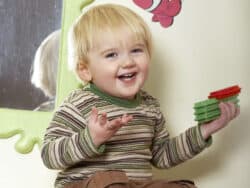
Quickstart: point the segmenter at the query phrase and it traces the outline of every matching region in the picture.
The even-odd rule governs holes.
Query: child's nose
[[[134,66],[135,65],[135,61],[134,60],[131,56],[126,56],[128,57],[124,58],[124,60],[122,64],[122,67],[125,68],[129,68]]]

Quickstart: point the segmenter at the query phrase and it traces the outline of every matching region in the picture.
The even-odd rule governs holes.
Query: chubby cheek
[[[147,62],[146,65],[145,63],[142,67],[141,65],[141,70],[142,76],[145,82],[148,77],[149,71],[149,66]]]
[[[116,80],[117,82],[117,76],[115,70],[105,69],[108,67],[99,69],[98,67],[98,71],[96,71],[95,75],[95,79],[94,77],[96,84],[97,84],[101,87],[105,87],[109,88],[111,84],[112,85],[115,84]]]

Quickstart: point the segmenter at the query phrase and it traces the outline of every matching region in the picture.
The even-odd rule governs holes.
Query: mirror
[[[15,148],[17,152],[24,154],[30,153],[33,149],[34,145],[37,144],[40,148],[44,134],[52,115],[52,111],[35,111],[20,109],[3,108],[1,105],[0,110],[0,140],[9,138],[18,135],[20,136],[15,144]],[[78,87],[78,83],[73,73],[68,70],[66,65],[67,57],[67,32],[74,19],[81,13],[81,9],[94,1],[92,0],[64,0],[63,3],[62,22],[62,26],[60,38],[59,61],[57,75],[57,91],[55,105],[60,104],[65,97],[69,94],[69,92]],[[31,36],[34,35],[34,31],[38,36],[42,35],[40,41],[36,43],[37,47],[46,36],[57,28],[60,19],[57,20],[57,24],[53,21],[49,20],[60,13],[55,13],[55,7],[62,11],[60,6],[61,0],[45,0],[41,1],[37,0],[25,0],[25,4],[22,0],[17,1],[11,0],[6,1],[0,0],[0,13],[2,17],[0,19],[1,23],[6,19],[6,21],[13,19],[11,15],[14,11],[18,12],[22,7],[28,6],[29,12],[33,3],[33,9],[37,7],[43,8],[38,16],[37,21],[41,24],[50,23],[54,23],[53,28],[48,30],[46,34],[42,34],[39,30],[46,26],[38,24],[36,30],[33,31],[33,26],[29,25],[29,32]],[[23,62],[25,64],[27,60],[24,57],[21,62],[20,57],[18,62],[11,62],[12,67],[22,66]],[[12,35],[13,39],[9,39],[15,41],[19,44],[19,31]],[[11,75],[9,79],[13,78],[17,80],[21,78],[15,77],[17,69],[8,73]],[[1,60],[0,69],[1,75],[3,71],[3,66],[7,66],[5,62]],[[47,16],[45,22],[41,22],[42,16]],[[29,70],[24,69],[28,74],[28,81],[30,83]],[[36,15],[34,9],[30,14],[31,17]],[[13,50],[9,57],[16,56]],[[20,91],[26,90],[26,88],[19,86]],[[8,7],[11,11],[7,14],[11,16],[6,16]],[[53,17],[47,10],[51,8],[51,14],[55,14]],[[33,51],[32,56],[34,54],[36,47],[32,47]],[[46,3],[50,8],[44,7],[44,3]],[[1,49],[5,49],[3,44],[1,42]],[[14,23],[8,27],[16,27]],[[19,94],[18,90],[15,90],[15,95]],[[0,51],[1,55],[5,53],[5,51]],[[1,88],[3,84],[7,84],[1,81]],[[33,42],[28,45],[34,46]],[[17,50],[23,47],[16,47]],[[14,7],[9,7],[11,3]],[[19,75],[24,72],[19,71]],[[2,30],[1,32],[1,37],[5,37],[2,35]],[[6,33],[8,28],[3,32]],[[27,44],[30,40],[26,40]],[[31,65],[31,61],[27,64]],[[8,83],[8,79],[4,81]],[[3,18],[4,15],[7,18]]]
[[[41,85],[37,81],[43,72],[39,72],[39,66],[35,66],[34,63],[35,55],[38,49],[48,36],[56,30],[61,27],[62,0],[0,0],[0,50],[0,107],[4,108],[32,110],[36,109],[39,110],[49,110],[47,109],[38,108],[41,104],[49,100],[54,102],[55,93],[48,94]],[[55,83],[52,87],[55,89]],[[35,72],[36,76],[32,76]],[[33,82],[31,82],[31,78],[33,78]],[[49,109],[50,111],[53,107]]]

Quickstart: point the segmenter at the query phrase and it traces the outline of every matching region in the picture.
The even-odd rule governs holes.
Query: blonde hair
[[[31,83],[42,90],[46,96],[50,98],[54,98],[56,94],[56,87],[57,69],[59,56],[60,36],[60,30],[56,30],[47,36],[42,42],[38,48],[35,54],[35,56],[32,68]]]
[[[70,69],[76,73],[77,71],[78,64],[88,64],[88,54],[89,50],[93,47],[95,38],[100,32],[108,30],[108,31],[115,32],[119,28],[124,27],[128,27],[131,32],[135,34],[135,37],[145,42],[149,55],[151,58],[152,48],[152,44],[151,33],[147,25],[141,17],[131,10],[125,7],[120,5],[110,4],[105,4],[97,6],[90,9],[79,17],[70,29],[68,37],[68,64]]]

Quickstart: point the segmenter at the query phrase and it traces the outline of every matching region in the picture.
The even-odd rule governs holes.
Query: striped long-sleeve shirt
[[[60,188],[67,183],[87,178],[97,171],[106,170],[121,170],[125,172],[130,179],[142,180],[152,178],[152,172],[151,165],[160,168],[168,168],[181,163],[191,158],[202,151],[209,143],[203,140],[200,130],[198,126],[191,127],[183,133],[176,137],[170,137],[165,125],[165,118],[160,110],[158,101],[144,91],[140,91],[134,100],[125,100],[107,95],[99,90],[94,85],[90,84],[83,88],[75,91],[65,100],[55,113],[47,130],[44,139],[41,155],[44,163],[49,169],[61,169],[58,175],[55,184],[55,188]],[[120,117],[124,114],[132,115],[133,119],[128,123],[120,128],[112,138],[98,148],[93,143],[90,136],[88,128],[88,122],[92,107],[96,107],[100,113],[106,112],[109,120]]]

